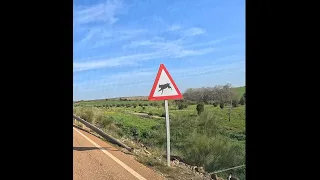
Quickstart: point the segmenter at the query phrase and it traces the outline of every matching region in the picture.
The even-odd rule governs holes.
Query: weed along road
[[[157,180],[164,179],[159,175],[155,172],[135,160],[133,156],[122,152],[105,142],[93,135],[79,128],[73,127],[73,179],[76,180]]]

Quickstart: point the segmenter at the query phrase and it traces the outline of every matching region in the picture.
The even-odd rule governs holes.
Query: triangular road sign
[[[178,99],[182,99],[183,97],[180,92],[178,88],[172,78],[165,66],[162,64],[161,63],[156,77],[151,91],[148,99],[151,100],[161,100]]]

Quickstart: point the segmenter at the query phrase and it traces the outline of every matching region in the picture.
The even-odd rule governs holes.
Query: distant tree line
[[[231,105],[231,103],[233,107],[237,107],[238,105],[239,104],[244,105],[245,103],[245,92],[241,97],[239,101],[239,95],[236,94],[232,88],[231,84],[228,84],[224,85],[217,85],[213,87],[192,88],[187,89],[183,95],[183,96],[185,100],[194,101],[198,103],[197,109],[199,109],[198,113],[203,111],[203,106],[199,105],[200,104],[211,104],[215,106],[215,107],[219,105],[219,106],[222,110],[226,104]]]

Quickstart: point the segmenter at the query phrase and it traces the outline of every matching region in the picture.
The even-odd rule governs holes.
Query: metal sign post
[[[165,105],[166,121],[166,130],[167,146],[167,164],[170,168],[170,156],[171,158],[170,153],[170,130],[169,115],[168,100],[165,100]]]

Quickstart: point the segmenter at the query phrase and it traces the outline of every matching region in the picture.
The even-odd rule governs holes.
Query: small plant
[[[242,96],[240,99],[239,104],[244,105],[245,105],[245,98]]]
[[[91,122],[93,121],[94,117],[94,111],[92,109],[88,109],[83,112],[81,112],[80,117],[87,121],[88,122],[92,123]]]
[[[237,107],[239,103],[238,100],[234,99],[236,100],[232,100],[232,105],[233,107]]]
[[[186,103],[181,103],[179,104],[178,105],[178,109],[181,110],[188,107],[188,104]]]
[[[138,129],[136,127],[132,127],[130,130],[131,135],[136,139],[137,139],[140,133]]]
[[[196,108],[196,109],[198,113],[199,116],[204,110],[204,105],[202,104],[198,104]]]

